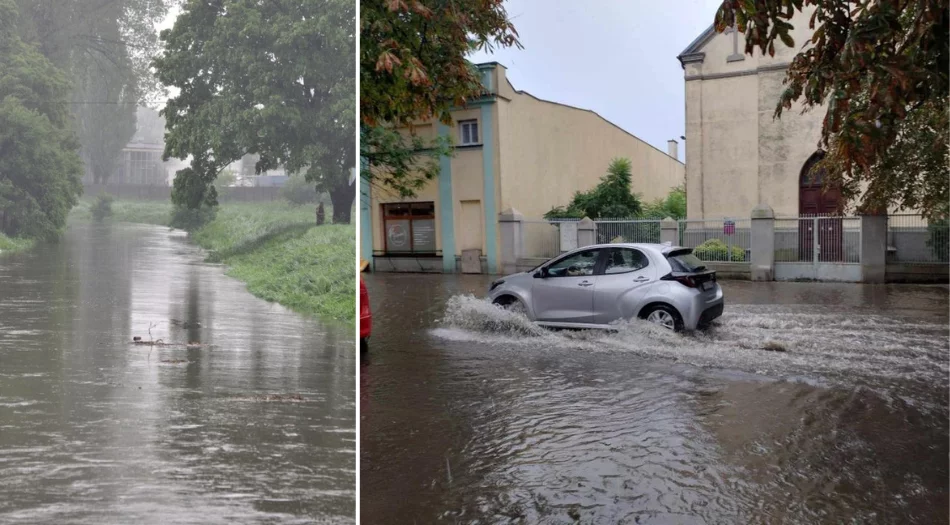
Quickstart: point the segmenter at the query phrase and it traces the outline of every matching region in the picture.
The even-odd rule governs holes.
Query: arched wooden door
[[[833,217],[842,211],[841,188],[833,187],[824,188],[826,173],[823,168],[812,171],[814,165],[823,158],[824,153],[820,151],[813,154],[805,163],[800,173],[799,200],[799,214],[800,218],[799,233],[799,252],[801,261],[814,261],[816,247],[818,251],[818,260],[826,262],[842,261],[844,257],[843,242],[843,224],[840,217]],[[815,237],[816,229],[818,233],[817,246]]]

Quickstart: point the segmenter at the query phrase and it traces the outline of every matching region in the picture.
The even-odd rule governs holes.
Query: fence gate
[[[861,281],[860,256],[860,219],[855,217],[825,216],[810,216],[790,220],[776,219],[776,241],[775,274],[777,280],[812,280]]]
[[[799,219],[799,253],[801,261],[818,263],[819,262],[845,262],[843,218],[837,217],[813,217]],[[818,232],[817,237],[814,232]]]

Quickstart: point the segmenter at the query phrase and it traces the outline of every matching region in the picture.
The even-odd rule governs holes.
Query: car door
[[[651,264],[647,254],[636,248],[618,247],[608,249],[604,259],[603,270],[597,278],[593,293],[593,322],[597,324],[608,324],[619,319],[630,319],[638,312],[649,287],[659,277],[656,266]]]
[[[595,273],[601,249],[590,249],[571,254],[544,267],[544,277],[535,279],[532,289],[533,303],[536,319],[543,322],[574,323],[592,323],[593,293],[597,277]]]

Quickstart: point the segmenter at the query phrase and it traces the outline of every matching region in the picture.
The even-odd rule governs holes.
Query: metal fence
[[[660,220],[635,220],[613,219],[599,219],[595,222],[597,230],[597,243],[606,243],[623,242],[632,243],[659,243],[661,238]]]
[[[890,260],[897,262],[946,264],[950,259],[950,226],[947,219],[929,221],[921,215],[915,214],[896,214],[888,216],[888,224],[887,241]]]
[[[824,216],[801,216],[775,219],[775,262],[834,263],[854,264],[860,262],[861,222],[860,217]]]
[[[538,258],[549,258],[560,254],[560,230],[556,222],[542,220],[540,221],[525,220],[523,223],[523,253],[525,257]]]
[[[726,218],[720,219],[686,220],[679,221],[679,233],[680,245],[694,249],[694,254],[701,260],[713,262],[746,262],[750,260],[751,238],[751,219],[736,219]]]

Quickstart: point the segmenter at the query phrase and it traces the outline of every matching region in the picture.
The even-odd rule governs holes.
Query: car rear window
[[[667,258],[674,272],[687,273],[691,273],[703,271],[707,269],[704,263],[693,254],[692,250],[679,250],[673,251],[667,254]]]

